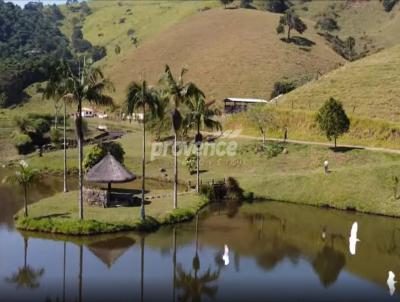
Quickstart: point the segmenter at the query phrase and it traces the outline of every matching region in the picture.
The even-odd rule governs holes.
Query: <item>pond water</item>
[[[201,213],[197,220],[188,223],[160,228],[157,232],[149,234],[128,233],[92,237],[88,239],[21,233],[13,229],[12,216],[21,206],[19,190],[0,185],[0,301],[230,301],[394,301],[400,299],[396,292],[391,296],[387,282],[388,272],[392,271],[400,277],[400,220],[376,216],[330,210],[282,203],[266,202],[238,207],[234,204],[212,206]],[[62,178],[50,177],[43,184],[33,187],[30,196],[33,201],[62,190]],[[358,241],[355,255],[351,255],[349,248],[350,229],[356,220],[358,224]]]

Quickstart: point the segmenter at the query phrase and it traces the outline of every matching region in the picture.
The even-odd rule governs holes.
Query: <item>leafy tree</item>
[[[16,170],[14,174],[10,176],[8,176],[3,179],[3,183],[8,183],[14,185],[18,185],[22,187],[24,192],[24,216],[27,217],[28,215],[28,188],[33,184],[36,179],[38,175],[36,171],[29,167],[29,165],[23,160],[21,160],[16,166]]]
[[[345,43],[347,51],[347,58],[352,61],[355,55],[355,51],[354,49],[356,42],[354,38],[355,37],[350,36],[346,39]]]
[[[110,142],[106,143],[101,143],[94,146],[91,149],[85,156],[83,163],[83,167],[86,172],[99,162],[109,153],[114,156],[117,161],[123,164],[125,152],[121,144],[117,142]]]
[[[273,90],[271,94],[271,98],[274,98],[281,94],[284,94],[289,92],[295,89],[297,84],[291,81],[277,81],[279,82],[275,82],[274,85]]]
[[[145,177],[146,173],[145,169],[146,161],[146,121],[147,117],[146,110],[147,109],[153,117],[157,115],[158,105],[158,101],[157,94],[154,88],[149,87],[146,81],[140,83],[132,82],[128,88],[127,98],[125,102],[127,113],[131,115],[136,111],[140,110],[143,114],[143,128],[142,132],[143,136],[142,155],[142,190],[141,213],[141,219],[145,221]]]
[[[224,5],[225,10],[226,9],[228,4],[232,3],[234,0],[220,0],[221,4]]]
[[[9,2],[0,1],[0,91],[4,92],[7,98],[16,102],[20,100],[23,95],[23,90],[33,83],[46,80],[48,76],[48,67],[56,60],[60,58],[69,59],[72,57],[68,45],[68,41],[58,28],[52,17],[48,15],[48,11],[41,5],[27,5],[24,9]]]
[[[13,141],[14,145],[18,152],[18,154],[28,154],[34,151],[35,149],[32,139],[29,136],[29,135],[21,133],[16,133],[14,134],[13,135]]]
[[[189,111],[185,123],[187,128],[192,128],[196,130],[195,143],[197,148],[196,157],[196,190],[199,194],[200,186],[200,149],[202,141],[202,136],[200,130],[205,128],[213,130],[221,130],[222,128],[221,124],[213,118],[215,116],[219,114],[219,110],[213,109],[206,105],[205,100],[204,93],[199,90],[198,93],[189,98],[189,102],[187,104]]]
[[[350,125],[350,121],[345,112],[343,108],[342,103],[338,101],[331,97],[320,109],[316,116],[316,121],[321,129],[326,135],[329,140],[334,139],[334,143],[335,149],[337,145],[336,141],[339,136],[349,131]]]
[[[195,173],[196,169],[196,162],[197,158],[195,154],[189,154],[191,155],[187,156],[184,162],[184,164],[188,170],[188,171],[191,175]]]
[[[278,32],[278,27],[280,29],[283,27],[287,26],[287,41],[290,42],[290,38],[291,38],[290,34],[292,29],[296,30],[298,33],[302,34],[307,29],[307,25],[301,20],[299,16],[297,16],[293,10],[286,10],[286,11],[283,16],[281,16],[277,29],[278,34],[279,33],[283,33],[284,31],[285,30]]]
[[[254,1],[252,0],[240,0],[240,7],[243,8],[252,8],[251,3]]]
[[[399,1],[400,0],[383,0],[382,2],[384,9],[386,12],[390,12],[393,8]]]
[[[253,109],[247,112],[247,115],[250,121],[252,121],[258,128],[259,129],[263,139],[263,146],[265,146],[267,129],[269,125],[271,127],[274,120],[273,117],[270,112],[264,110],[260,110],[262,109],[258,106]]]
[[[183,77],[187,71],[187,68],[182,68],[179,77],[176,79],[173,75],[170,67],[166,64],[165,70],[159,82],[164,86],[164,92],[168,97],[170,102],[173,107],[171,111],[171,116],[172,128],[174,135],[174,196],[173,200],[174,210],[178,207],[177,187],[178,185],[178,165],[177,154],[178,148],[177,143],[178,135],[181,130],[183,120],[181,112],[179,107],[183,104],[183,105],[187,104],[192,97],[204,94],[201,91],[196,85],[190,82],[186,83],[184,82]]]
[[[276,13],[284,13],[289,7],[286,2],[285,0],[266,0],[265,7],[268,11]]]
[[[339,27],[336,20],[334,18],[328,17],[324,17],[320,19],[319,19],[316,24],[315,27],[325,31],[331,31],[338,30],[339,28]]]
[[[101,69],[94,67],[91,62],[87,63],[84,59],[83,65],[79,73],[75,74],[71,72],[67,79],[64,98],[77,104],[77,110],[75,118],[75,125],[78,144],[78,158],[79,180],[79,196],[78,200],[79,210],[79,219],[83,220],[83,169],[82,165],[83,159],[83,147],[84,137],[82,117],[82,105],[84,101],[97,104],[99,105],[108,106],[113,103],[112,98],[104,94],[105,91],[114,89],[112,83],[106,79],[105,79]]]

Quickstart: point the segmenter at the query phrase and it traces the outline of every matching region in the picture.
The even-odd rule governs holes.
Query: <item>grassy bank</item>
[[[174,210],[172,206],[172,200],[166,199],[152,200],[146,207],[147,218],[144,222],[140,220],[140,207],[101,208],[85,206],[84,211],[85,220],[81,221],[77,219],[78,215],[77,191],[73,191],[68,193],[61,193],[49,198],[44,199],[39,202],[34,204],[29,207],[29,217],[24,219],[22,211],[16,215],[16,227],[21,230],[59,234],[72,235],[93,235],[97,234],[136,230],[141,231],[149,231],[157,229],[160,225],[176,223],[186,221],[192,219],[195,215],[203,206],[207,204],[207,200],[200,196],[191,193],[185,194],[180,196],[180,208]]]
[[[315,113],[303,110],[295,110],[284,108],[280,104],[278,107],[272,106],[264,106],[256,109],[261,111],[271,118],[271,122],[267,126],[267,137],[283,138],[284,128],[288,126],[288,135],[290,139],[305,140],[319,142],[329,142],[315,122]],[[373,119],[368,119],[357,116],[350,115],[351,125],[348,133],[338,139],[338,143],[374,147],[399,148],[400,144],[400,128],[398,124],[383,120]],[[248,113],[240,113],[227,118],[225,122],[225,129],[240,129],[242,134],[257,136],[261,136],[258,125],[250,119]]]

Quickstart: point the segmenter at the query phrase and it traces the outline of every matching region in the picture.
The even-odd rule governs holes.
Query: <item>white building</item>
[[[95,116],[95,113],[93,109],[91,108],[82,108],[82,117],[85,118],[90,118]]]

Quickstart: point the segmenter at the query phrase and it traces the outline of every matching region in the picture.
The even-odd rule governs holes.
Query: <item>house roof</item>
[[[241,103],[268,103],[268,101],[261,99],[242,98],[227,98],[224,101],[236,102]]]
[[[122,183],[131,181],[137,178],[132,172],[130,172],[115,159],[115,157],[108,153],[102,160],[89,170],[85,178],[87,181],[101,183]]]

